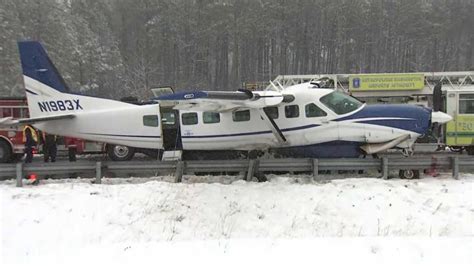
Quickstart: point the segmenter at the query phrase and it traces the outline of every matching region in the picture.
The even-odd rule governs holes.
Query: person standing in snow
[[[57,149],[57,136],[55,135],[43,133],[43,137],[44,143],[43,147],[44,157],[44,162],[49,162],[50,158],[52,163],[56,161]]]
[[[26,154],[25,163],[31,163],[33,158],[33,148],[37,145],[38,137],[35,129],[30,125],[26,125],[23,130],[23,142],[25,146],[25,152]]]

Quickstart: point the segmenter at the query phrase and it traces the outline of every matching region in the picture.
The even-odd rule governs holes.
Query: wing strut
[[[280,129],[276,124],[274,120],[265,112],[263,108],[260,108],[258,109],[261,116],[271,130],[273,134],[277,139],[279,143],[283,143],[287,141],[285,137]]]

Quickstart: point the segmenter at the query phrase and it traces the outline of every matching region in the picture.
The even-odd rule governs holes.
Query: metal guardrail
[[[169,162],[155,161],[103,162],[70,162],[18,164],[0,164],[0,180],[17,178],[17,186],[22,186],[22,179],[32,173],[40,176],[65,177],[80,175],[84,177],[96,177],[96,183],[101,183],[101,178],[105,176],[112,177],[118,175],[154,174],[152,175],[174,174],[176,182],[180,182],[183,174],[206,173],[243,173],[246,180],[250,181],[257,172],[272,172],[276,173],[287,172],[311,172],[315,181],[321,180],[320,171],[356,170],[379,171],[384,179],[388,178],[389,170],[413,170],[434,169],[451,170],[453,177],[457,179],[460,171],[474,169],[474,156],[455,156],[445,157],[425,156],[427,157],[395,157],[344,159],[288,159],[220,160],[186,161],[173,161]]]

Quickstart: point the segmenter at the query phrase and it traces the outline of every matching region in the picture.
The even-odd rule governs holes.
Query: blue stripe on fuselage
[[[370,124],[396,128],[399,129],[406,130],[422,134],[426,133],[430,126],[431,115],[431,111],[430,109],[418,106],[405,104],[406,105],[398,104],[387,104],[383,105],[367,105],[359,111],[352,115],[334,120],[335,121],[343,121],[363,119],[370,119],[372,120],[355,121],[358,123]]]
[[[332,120],[340,122],[344,121],[357,120],[361,119],[363,121],[354,121],[355,123],[359,123],[376,125],[395,128],[410,131],[421,134],[424,134],[429,129],[431,113],[429,109],[417,106],[409,105],[368,105],[356,113],[347,117]],[[203,138],[214,138],[227,137],[246,136],[266,134],[271,134],[271,131],[267,130],[268,131],[261,131],[247,132],[228,134],[202,135],[187,136],[183,134],[182,139]],[[302,126],[289,128],[282,128],[281,132],[289,132],[321,126],[316,124],[310,124]]]

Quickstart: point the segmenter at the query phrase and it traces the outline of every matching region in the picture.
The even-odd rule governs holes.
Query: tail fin
[[[23,75],[30,78],[42,83],[57,91],[65,93],[69,92],[69,89],[63,79],[50,59],[42,45],[38,42],[34,41],[22,41],[18,43],[21,61],[22,71],[23,69]]]
[[[93,111],[97,110],[119,108],[129,106],[129,104],[111,100],[79,95],[69,93],[69,89],[63,79],[50,59],[42,45],[36,41],[20,41],[18,44],[28,105],[31,118],[69,114],[86,111]]]

